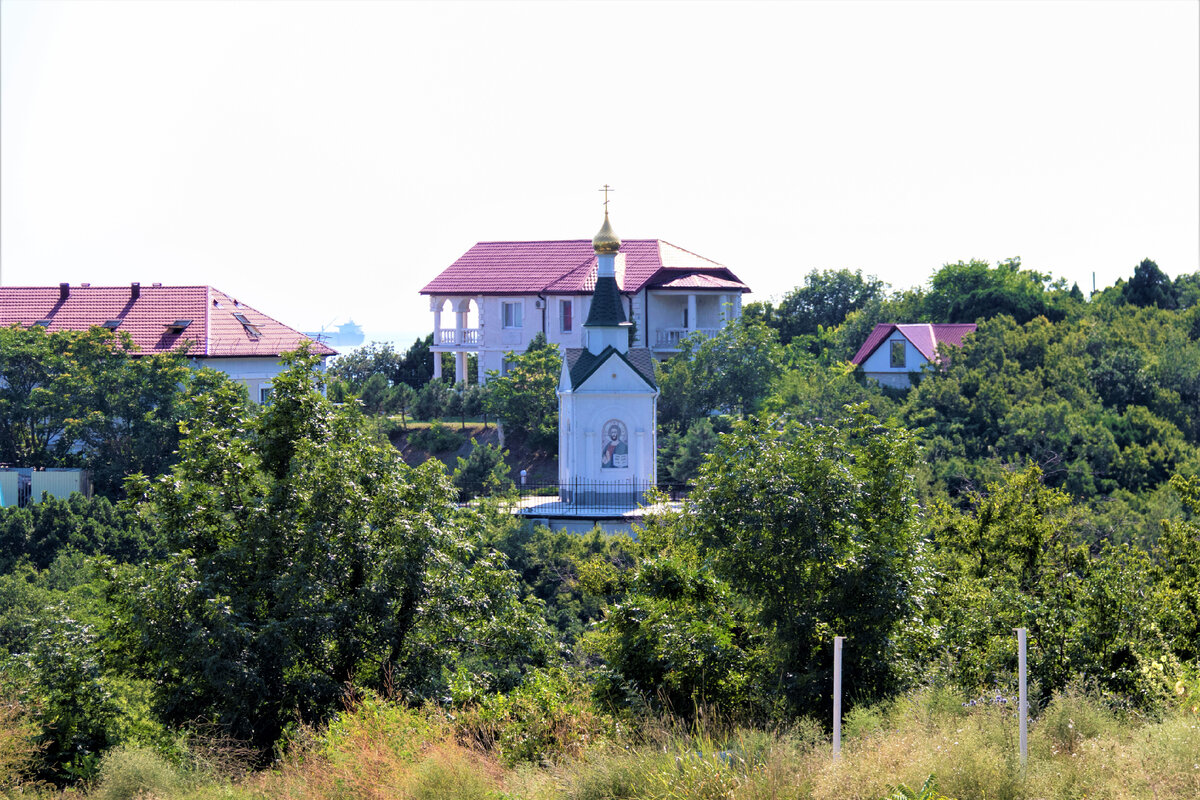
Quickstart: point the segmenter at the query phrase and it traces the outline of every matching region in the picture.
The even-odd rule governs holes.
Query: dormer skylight
[[[235,312],[233,315],[237,321],[241,323],[249,335],[256,337],[260,336],[261,334],[259,330],[244,314]]]
[[[104,321],[102,327],[109,330],[114,330],[118,328],[122,323],[124,319],[112,319]]]
[[[181,333],[192,323],[192,319],[178,319],[173,322],[166,325],[170,333],[175,334]]]
[[[42,319],[34,322],[31,326],[32,327],[38,326],[43,327],[48,327],[51,323],[51,319]]]

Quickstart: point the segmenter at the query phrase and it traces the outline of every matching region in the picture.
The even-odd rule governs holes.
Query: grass
[[[442,800],[874,800],[887,797],[974,800],[1200,798],[1200,717],[1185,707],[1156,720],[1117,715],[1086,695],[1071,692],[1056,698],[1030,727],[1030,761],[1023,771],[1016,752],[1016,721],[1010,708],[991,705],[965,707],[953,693],[928,689],[874,708],[857,711],[847,719],[842,759],[832,760],[829,740],[815,723],[802,721],[790,727],[766,730],[707,720],[691,727],[665,720],[612,721],[609,736],[595,737],[593,712],[555,716],[555,757],[512,760],[504,750],[505,731],[498,727],[481,738],[479,713],[451,713],[437,708],[413,709],[370,697],[323,729],[303,729],[293,739],[285,757],[271,769],[234,778],[189,772],[142,750],[116,750],[106,758],[91,798],[127,797],[321,800],[337,798],[438,798]],[[571,740],[581,743],[564,750],[560,745],[571,724],[583,725],[589,733]],[[493,714],[488,720],[498,725],[530,726],[520,715]]]

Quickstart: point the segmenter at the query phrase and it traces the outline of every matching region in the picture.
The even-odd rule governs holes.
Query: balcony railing
[[[663,349],[679,349],[681,342],[692,334],[699,334],[706,338],[714,338],[719,332],[720,328],[658,328],[655,347]]]
[[[461,346],[478,345],[481,341],[481,330],[476,328],[468,329],[441,329],[435,332],[435,344],[442,346]]]

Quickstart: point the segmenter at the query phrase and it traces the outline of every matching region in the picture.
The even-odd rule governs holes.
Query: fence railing
[[[480,343],[481,339],[481,332],[479,328],[459,329],[449,328],[451,329],[439,329],[436,331],[435,342],[439,345],[447,346],[464,345],[476,345]]]
[[[678,502],[685,498],[693,487],[687,484],[653,484],[647,481],[627,480],[593,480],[576,479],[568,481],[530,481],[518,484],[517,489],[522,507],[531,511],[551,506],[563,506],[563,510],[612,511],[626,512],[648,505],[663,496],[668,502]]]
[[[707,338],[714,338],[719,332],[720,328],[658,328],[656,332],[656,348],[678,349],[682,341],[692,334],[698,333]]]

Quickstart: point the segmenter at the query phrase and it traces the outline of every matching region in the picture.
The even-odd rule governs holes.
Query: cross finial
[[[607,208],[609,200],[608,193],[615,190],[606,183],[599,191],[604,192],[605,196],[604,202],[605,212],[607,215]]]

